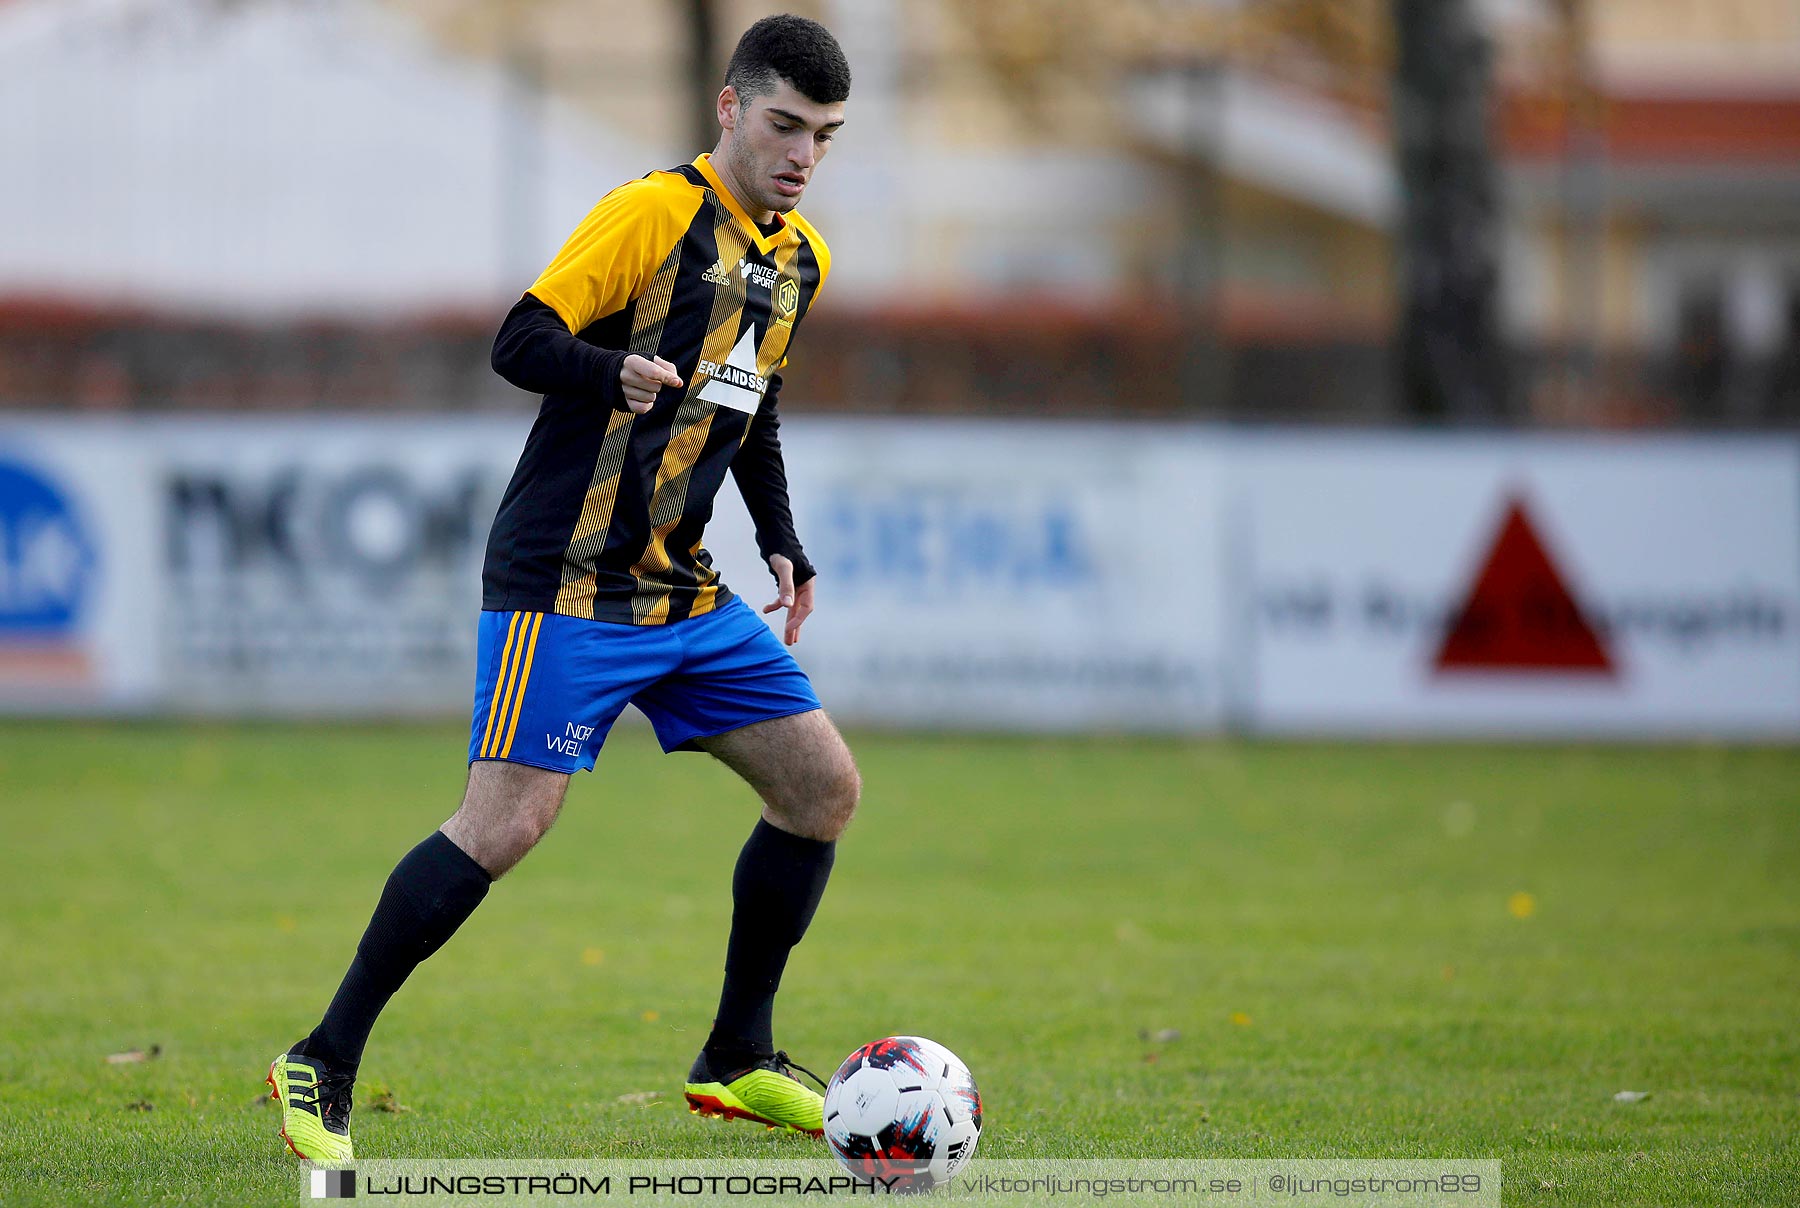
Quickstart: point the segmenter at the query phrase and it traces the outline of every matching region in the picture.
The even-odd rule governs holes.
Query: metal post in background
[[[1393,11],[1398,51],[1393,92],[1395,133],[1402,189],[1401,231],[1398,246],[1401,285],[1400,382],[1404,411],[1414,419],[1480,423],[1498,421],[1505,416],[1505,375],[1497,312],[1499,210],[1489,135],[1492,48],[1471,0],[1394,0]]]
[[[711,150],[718,142],[719,128],[716,112],[716,99],[722,84],[722,65],[717,62],[717,48],[712,0],[687,0],[685,10],[692,95],[692,132],[694,153]]]
[[[1195,183],[1184,239],[1180,285],[1185,339],[1180,368],[1182,408],[1189,414],[1222,417],[1228,412],[1229,356],[1223,330],[1227,238],[1223,163],[1226,112],[1225,67],[1218,58],[1209,57],[1189,62],[1185,74],[1185,111],[1188,120],[1187,147]]]
[[[1561,360],[1559,419],[1591,422],[1597,409],[1603,320],[1605,245],[1607,230],[1604,134],[1601,127],[1600,98],[1589,42],[1590,7],[1586,0],[1557,0],[1557,14],[1562,32],[1563,60],[1560,85],[1563,122],[1563,158],[1560,184],[1562,304],[1558,354]]]

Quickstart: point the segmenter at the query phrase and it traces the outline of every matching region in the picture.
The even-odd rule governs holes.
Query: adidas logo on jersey
[[[731,284],[730,272],[722,258],[702,274],[702,281],[717,286],[727,286]]]

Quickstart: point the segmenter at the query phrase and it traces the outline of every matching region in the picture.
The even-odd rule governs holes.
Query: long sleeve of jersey
[[[773,374],[761,407],[730,467],[753,523],[759,552],[766,564],[771,555],[782,554],[793,562],[796,587],[816,577],[816,570],[807,559],[795,533],[779,436],[778,397],[782,378]]]
[[[627,409],[619,377],[627,352],[596,347],[573,334],[556,310],[528,292],[509,312],[496,338],[490,359],[494,371],[514,386],[532,393],[595,397],[612,410]]]

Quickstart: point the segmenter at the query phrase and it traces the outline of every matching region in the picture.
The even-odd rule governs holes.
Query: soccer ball
[[[953,1177],[974,1151],[982,1123],[982,1100],[970,1071],[952,1052],[931,1040],[901,1035],[870,1042],[849,1055],[829,1081],[823,1106],[825,1138],[842,1164],[858,1178],[898,1180],[889,1186],[896,1191],[926,1190]]]

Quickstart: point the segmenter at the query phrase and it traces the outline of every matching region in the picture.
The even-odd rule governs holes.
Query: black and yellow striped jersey
[[[808,312],[830,269],[830,253],[817,232],[797,213],[760,230],[702,156],[691,164],[652,174],[610,192],[583,221],[513,314],[495,347],[495,366],[510,380],[546,395],[493,525],[484,566],[484,609],[548,612],[630,624],[661,624],[706,613],[731,598],[700,541],[716,495],[740,450],[773,461],[778,498],[753,498],[742,465],[737,470],[764,550],[805,560],[792,538],[776,436],[774,394],[794,330]],[[617,372],[628,352],[673,363],[685,385],[663,389],[651,411],[638,416],[623,407]],[[765,464],[756,480],[772,480]]]

